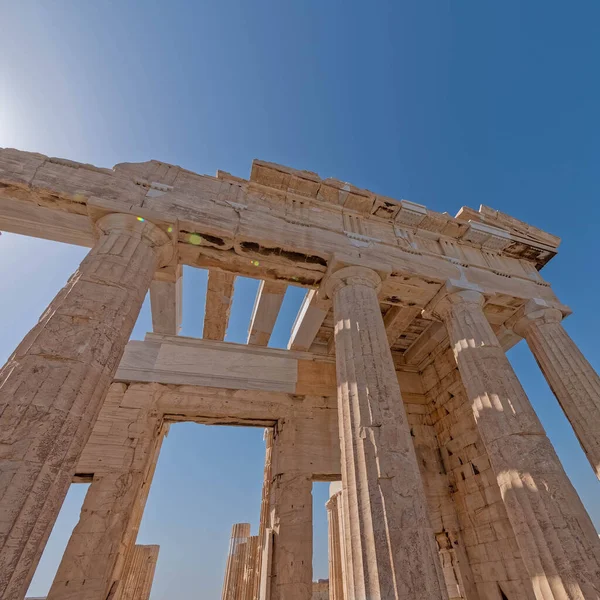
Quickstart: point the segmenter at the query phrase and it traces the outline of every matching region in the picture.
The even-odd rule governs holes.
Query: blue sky
[[[561,252],[544,271],[560,299],[575,310],[564,325],[595,367],[600,368],[596,304],[600,289],[597,262],[597,228],[600,221],[598,161],[600,157],[600,88],[596,71],[600,47],[600,4],[595,0],[567,4],[553,0],[520,2],[431,1],[359,2],[348,0],[169,2],[24,0],[0,3],[3,31],[0,42],[0,144],[101,165],[155,158],[211,175],[219,168],[246,177],[254,157],[312,170],[397,198],[406,198],[452,215],[463,205],[487,204],[563,237]],[[235,521],[257,521],[264,444],[260,430],[177,425],[165,443],[139,539],[162,546],[152,600],[183,597],[219,598],[229,527]],[[0,358],[6,358],[81,260],[84,250],[5,234],[0,237],[0,275],[4,293],[0,295]],[[522,343],[510,353],[511,360],[583,500],[600,528],[599,485],[527,348]],[[73,487],[31,593],[43,595],[53,575],[51,563],[76,520],[83,487]],[[199,335],[202,323],[204,274],[185,270],[184,335]],[[252,282],[241,281],[236,294],[229,339],[244,335],[252,303]],[[324,485],[315,489],[317,527],[315,577],[326,577]],[[274,343],[283,341],[299,299],[298,291],[288,297]],[[151,327],[146,306],[133,334],[139,338]]]

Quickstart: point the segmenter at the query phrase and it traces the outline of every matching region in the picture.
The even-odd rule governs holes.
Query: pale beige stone
[[[70,541],[50,596],[83,600],[126,600],[124,581],[137,559],[135,542],[165,422],[178,421],[267,427],[274,437],[271,462],[268,448],[258,537],[247,535],[231,556],[237,600],[307,600],[328,595],[325,582],[312,582],[312,481],[345,481],[342,502],[338,502],[342,588],[337,567],[330,592],[350,600],[386,598],[465,598],[469,600],[600,598],[597,537],[503,354],[524,335],[597,470],[598,378],[556,320],[565,312],[538,270],[555,255],[560,239],[491,208],[463,209],[454,218],[406,200],[394,200],[331,178],[255,160],[249,181],[220,172],[212,178],[157,161],[119,164],[110,170],[6,148],[0,151],[0,229],[95,248],[3,371],[5,383],[0,395],[0,423],[6,444],[0,455],[0,568],[1,598],[20,600],[69,481],[92,481],[81,519]],[[181,265],[209,269],[204,340],[177,337],[181,316]],[[247,345],[224,343],[235,280],[238,275],[261,279]],[[285,351],[267,348],[287,284],[305,286],[307,293]],[[144,341],[129,343],[115,376],[114,371],[148,286],[154,330]],[[474,312],[453,306],[447,280],[457,289],[478,290],[487,301]],[[116,379],[94,426],[103,397],[114,375]],[[438,320],[447,309],[455,325]],[[102,241],[96,244],[99,221]]]
[[[210,269],[208,279],[208,286],[206,300],[204,324],[203,337],[212,340],[223,340],[225,336],[228,324],[235,281],[235,276],[229,273]]]
[[[236,523],[232,527],[229,550],[227,557],[225,576],[222,595],[222,600],[240,600],[244,576],[244,569],[245,565],[247,544],[250,536],[250,523]]]
[[[0,505],[0,596],[6,600],[15,600],[23,596],[70,483],[78,459],[89,436],[155,271],[163,259],[162,250],[168,240],[167,235],[151,223],[138,221],[134,216],[114,214],[103,217],[97,224],[99,239],[65,287],[58,294],[36,326],[25,338],[0,372]]]
[[[330,497],[326,504],[328,521],[328,543],[329,577],[328,595],[330,600],[344,600],[345,596],[344,594],[342,546],[342,533],[340,524],[341,508],[341,490]]]
[[[311,600],[312,590],[312,473],[305,468],[302,435],[308,433],[295,419],[291,418],[280,422],[275,432],[273,443],[272,482],[270,500],[270,523],[273,535],[269,600]]]
[[[182,319],[182,287],[183,283],[182,272],[182,268],[179,264],[175,270],[176,272],[171,276],[162,275],[151,283],[150,288],[150,297],[152,316],[153,331],[162,334],[177,335],[181,329]]]
[[[377,298],[377,292],[381,285],[381,278],[375,271],[362,267],[346,267],[334,273],[328,281],[328,293],[333,299],[336,324],[335,335],[338,382],[338,404],[342,458],[342,475],[346,544],[346,559],[349,575],[348,586],[349,600],[383,600],[388,598],[427,599],[447,597],[433,535],[427,515],[425,497],[400,391]]]
[[[597,598],[600,587],[598,562],[600,543],[581,501],[563,470],[551,445],[482,310],[484,298],[480,292],[472,290],[456,291],[451,291],[435,306],[435,310],[445,322],[458,368],[473,410],[478,430],[485,444],[507,514],[533,585],[535,596],[540,600]],[[484,498],[473,495],[471,511],[485,506]]]
[[[252,600],[260,600],[261,580],[263,576],[263,558],[267,542],[267,532],[270,522],[270,503],[272,479],[272,457],[274,434],[273,428],[266,428],[264,433],[265,445],[265,461],[261,502],[259,524],[256,571],[252,594]]]
[[[156,545],[136,545],[133,552],[133,560],[124,578],[123,590],[120,596],[121,600],[149,600],[160,547]]]
[[[571,424],[588,459],[598,478],[600,478],[600,378],[570,337],[561,324],[564,313],[559,308],[551,306],[542,300],[531,300],[517,315],[513,329],[525,338],[541,369]]]
[[[135,541],[163,437],[166,430],[149,394],[143,407],[131,407],[124,384],[113,384],[104,403],[91,436],[78,462],[76,473],[94,473],[82,507],[79,521],[72,534],[48,595],[48,600],[103,600],[110,591],[116,599],[124,600],[122,586],[127,573],[132,570],[131,561],[135,560]]]
[[[267,346],[281,306],[287,288],[287,284],[275,281],[261,281],[256,297],[249,328],[248,344],[252,345]]]

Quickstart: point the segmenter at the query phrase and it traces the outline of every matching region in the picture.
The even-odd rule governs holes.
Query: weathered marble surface
[[[0,562],[0,596],[5,600],[20,600],[24,594],[71,481],[76,463],[89,437],[155,271],[166,258],[162,253],[168,243],[168,236],[152,223],[138,221],[133,215],[111,214],[100,219],[97,224],[99,239],[81,265],[0,371]]]
[[[338,406],[342,460],[343,511],[346,540],[346,562],[348,569],[348,600],[423,599],[448,598],[433,534],[426,510],[426,500],[404,407],[377,298],[382,279],[375,271],[362,267],[346,267],[334,273],[326,283],[328,295],[333,298],[335,321],[335,344],[338,384]]]
[[[492,468],[496,476],[507,513],[538,600],[589,599],[600,598],[600,540],[574,488],[566,475],[546,434],[482,310],[484,297],[476,290],[450,291],[434,309],[445,322],[459,371],[471,404],[478,430],[486,447]]]

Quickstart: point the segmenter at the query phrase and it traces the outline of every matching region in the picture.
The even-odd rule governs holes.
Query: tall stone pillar
[[[241,589],[238,600],[253,600],[254,586],[257,579],[258,555],[258,536],[250,536],[247,542],[244,565],[243,566]]]
[[[231,534],[229,550],[227,558],[222,596],[222,600],[239,600],[242,586],[247,544],[250,534],[250,523],[238,523],[233,525]]]
[[[334,309],[339,421],[342,461],[343,507],[348,588],[348,600],[404,600],[448,598],[433,532],[426,513],[426,500],[405,411],[377,297],[381,279],[375,271],[362,267],[345,267],[331,275],[326,283],[327,294],[333,299]]]
[[[132,560],[127,573],[125,574],[123,587],[121,595],[121,600],[149,600],[159,552],[159,545],[135,545]]]
[[[68,489],[78,457],[86,443],[135,322],[154,273],[171,251],[168,236],[152,223],[138,220],[133,215],[110,214],[97,221],[98,240],[77,271],[55,298],[37,324],[27,335],[0,372],[0,597],[4,600],[20,600],[25,593]]]
[[[279,421],[273,443],[273,480],[271,488],[271,527],[273,532],[271,574],[269,600],[312,600],[312,475],[297,469],[301,460],[295,447],[296,430],[293,420]]]
[[[482,310],[484,298],[479,292],[472,290],[450,290],[433,310],[445,322],[460,374],[472,407],[474,417],[499,485],[504,504],[538,600],[586,600],[600,598],[598,559],[599,541],[582,503],[565,473],[549,440]]]
[[[130,572],[138,529],[166,428],[154,407],[152,394],[144,390],[128,392],[123,383],[113,383],[101,410],[96,426],[78,464],[78,472],[95,473],[82,507],[79,521],[70,538],[48,595],[48,600],[120,600],[125,573]]]
[[[338,492],[331,496],[326,504],[328,520],[328,537],[329,579],[329,600],[344,600],[343,573],[342,567],[343,563],[341,544],[340,514],[341,492]]]
[[[252,594],[252,600],[259,600],[260,595],[263,557],[266,544],[267,529],[269,526],[270,504],[270,497],[272,477],[272,453],[274,434],[274,429],[271,427],[265,429],[264,435],[265,445],[265,461],[262,492],[259,526],[256,571]]]
[[[580,443],[598,478],[600,478],[600,378],[562,326],[563,313],[557,308],[549,306],[542,300],[531,300],[519,314],[513,328],[515,332],[524,337],[549,384],[571,424]]]

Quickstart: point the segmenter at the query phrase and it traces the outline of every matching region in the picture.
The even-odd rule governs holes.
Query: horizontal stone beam
[[[287,284],[275,281],[261,281],[258,289],[249,327],[248,344],[267,347],[284,298],[287,287]]]
[[[204,339],[221,341],[224,340],[228,325],[234,289],[235,277],[233,274],[215,270],[210,270],[208,277],[203,334]]]
[[[393,304],[409,301],[423,307],[447,279],[464,280],[476,284],[487,294],[499,294],[523,299],[540,298],[555,300],[553,293],[537,272],[526,251],[530,247],[523,243],[523,259],[486,248],[477,236],[464,243],[460,238],[470,228],[468,223],[442,215],[427,220],[428,230],[414,230],[404,224],[361,214],[346,214],[339,205],[316,198],[300,202],[286,201],[278,191],[252,182],[226,180],[200,175],[160,162],[117,165],[114,169],[104,169],[36,154],[5,149],[0,151],[0,229],[85,246],[92,245],[92,221],[109,212],[132,213],[151,220],[168,232],[178,247],[178,262],[198,267],[211,268],[264,279],[280,279],[296,285],[316,287],[322,279],[332,255],[343,255],[346,259],[391,266],[392,276],[386,279],[381,295],[382,301]],[[542,265],[552,251],[540,250],[538,263]]]
[[[331,358],[305,353],[207,340],[147,333],[145,341],[130,341],[127,345],[114,381],[127,382],[139,382],[206,386],[218,388],[271,391],[302,395],[336,396],[335,364]]]

